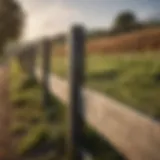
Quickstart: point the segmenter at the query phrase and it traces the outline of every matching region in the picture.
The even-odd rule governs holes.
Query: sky
[[[115,18],[117,14],[121,12],[126,10],[130,10],[136,13],[138,19],[143,20],[147,19],[152,16],[160,16],[159,7],[160,9],[160,0],[18,0],[24,10],[26,17],[26,19],[23,37],[24,40],[33,40],[40,37],[47,36],[53,36],[57,34],[67,32],[72,25],[76,23],[84,24],[87,29],[94,29],[99,28],[106,29],[112,26]]]

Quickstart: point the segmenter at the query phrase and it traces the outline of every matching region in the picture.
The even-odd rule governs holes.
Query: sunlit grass
[[[86,68],[85,73],[86,77],[86,81],[85,85],[96,90],[104,93],[111,96],[148,115],[158,118],[160,117],[160,101],[159,97],[160,93],[160,63],[159,59],[160,57],[159,52],[154,53],[150,51],[146,53],[133,53],[108,55],[96,54],[88,54],[86,57],[86,62],[85,64]],[[64,77],[68,77],[68,73],[69,61],[68,57],[64,56],[53,55],[52,66],[52,72]]]
[[[29,80],[27,76],[20,69],[17,62],[15,60],[12,66],[12,83],[11,87],[13,110],[13,121],[11,131],[17,145],[16,151],[20,158],[25,160],[32,159],[39,160],[37,159],[45,160],[49,160],[53,159],[57,160],[62,160],[67,159],[66,152],[64,151],[68,148],[67,132],[66,117],[67,113],[66,110],[67,108],[63,105],[55,98],[51,96],[51,104],[48,108],[43,108],[41,101],[42,100],[41,93],[41,88],[39,84],[32,80]],[[93,160],[106,160],[107,158],[111,160],[123,160],[123,158],[112,148],[110,144],[103,140],[96,132],[92,130],[88,126],[85,130],[84,149],[93,156]]]
[[[42,103],[42,98],[41,89],[40,85],[37,84],[35,80],[30,80],[28,76],[24,74],[17,62],[16,60],[12,62],[11,89],[11,98],[13,106],[13,121],[11,131],[15,139],[16,139],[17,147],[16,151],[18,155],[23,157],[23,158],[27,157],[30,158],[34,156],[34,154],[37,154],[36,158],[48,157],[48,154],[50,154],[50,158],[54,159],[56,150],[52,145],[57,143],[59,140],[59,136],[61,135],[62,129],[60,128],[64,127],[60,125],[61,122],[59,117],[59,130],[57,128],[54,132],[58,133],[53,135],[52,131],[55,125],[53,121],[48,122],[47,117],[47,107],[45,110],[43,107],[41,103]],[[52,106],[53,107],[58,105],[52,98],[53,103]],[[40,145],[41,149],[38,149],[39,154],[37,153],[37,149]],[[59,113],[63,116],[59,116],[64,117],[62,111],[61,113]],[[48,147],[48,150],[45,150],[45,147]],[[51,150],[53,154],[51,158]]]

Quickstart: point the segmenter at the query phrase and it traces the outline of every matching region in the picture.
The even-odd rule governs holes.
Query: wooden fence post
[[[69,149],[69,159],[72,160],[82,160],[83,158],[82,148],[83,136],[84,119],[83,102],[81,91],[82,85],[84,81],[84,49],[85,39],[84,32],[84,28],[81,26],[76,25],[72,27],[70,35],[69,50],[70,48],[70,98],[69,123]]]
[[[30,77],[34,79],[35,72],[34,74],[35,67],[36,57],[36,53],[37,47],[34,45],[30,45],[32,46],[28,46],[24,48],[23,48],[22,52],[21,50],[22,53],[18,55],[19,62],[21,67],[23,70],[24,71],[28,74],[29,74]]]
[[[43,100],[42,104],[45,109],[49,104],[50,106],[50,97],[48,85],[49,83],[48,84],[50,70],[50,66],[51,62],[50,63],[51,57],[51,47],[52,45],[49,39],[45,39],[43,42],[42,61],[43,59],[42,64],[42,80]]]
[[[3,160],[9,160],[14,159],[14,150],[12,140],[12,136],[10,131],[11,123],[11,119],[12,115],[11,110],[10,91],[10,68],[9,63],[5,63],[7,64],[1,64],[0,69],[0,105],[0,159]]]

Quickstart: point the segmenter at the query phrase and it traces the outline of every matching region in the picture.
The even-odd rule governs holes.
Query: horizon
[[[119,13],[123,11],[130,10],[136,14],[138,20],[146,20],[152,18],[159,18],[160,13],[159,10],[160,5],[160,1],[155,0],[149,1],[151,0],[141,0],[137,1],[131,0],[130,1],[126,0],[83,0],[79,1],[71,0],[47,0],[49,1],[43,0],[18,0],[25,12],[26,16],[26,25],[24,31],[23,40],[33,40],[41,38],[45,36],[54,36],[58,34],[65,33],[68,31],[69,27],[76,23],[84,24],[86,28],[90,30],[99,29],[109,29],[113,25],[115,17]]]

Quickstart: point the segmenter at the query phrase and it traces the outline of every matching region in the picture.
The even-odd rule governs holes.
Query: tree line
[[[112,36],[116,35],[133,31],[138,30],[139,30],[152,27],[160,27],[160,17],[159,19],[157,18],[148,19],[147,21],[142,21],[138,20],[137,16],[136,15],[133,11],[124,11],[120,13],[119,13],[114,20],[114,22],[110,29],[91,31],[88,36],[91,38],[96,37],[108,36]]]

